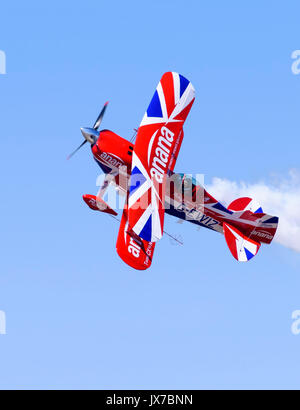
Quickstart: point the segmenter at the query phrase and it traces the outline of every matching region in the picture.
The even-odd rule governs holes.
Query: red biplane
[[[104,183],[97,195],[84,195],[83,199],[91,209],[107,213],[114,216],[118,214],[102,199],[110,182],[125,192],[126,198],[116,246],[118,254],[125,263],[136,269],[147,269],[151,265],[156,242],[162,237],[165,212],[176,217],[224,234],[228,246],[233,256],[239,261],[247,261],[256,255],[262,243],[271,243],[278,225],[278,217],[265,214],[260,206],[250,198],[239,198],[226,207],[215,199],[194,179],[187,175],[174,173],[174,169],[184,135],[183,126],[195,99],[195,91],[190,81],[178,73],[168,71],[162,77],[139,127],[134,144],[124,139],[110,130],[99,130],[108,102],[106,103],[92,128],[80,128],[85,140],[69,157],[86,143],[90,143],[94,158],[105,174]]]

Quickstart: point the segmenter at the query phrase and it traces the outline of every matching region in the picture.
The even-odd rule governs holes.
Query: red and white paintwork
[[[270,243],[275,235],[279,219],[263,213],[262,209],[250,198],[241,198],[232,202],[227,208],[217,201],[200,185],[194,184],[190,197],[187,193],[182,197],[181,185],[172,191],[168,185],[169,178],[177,177],[184,180],[184,175],[173,172],[183,138],[183,125],[194,102],[195,92],[191,83],[178,73],[168,72],[163,75],[139,127],[135,145],[109,130],[102,130],[92,148],[94,158],[106,174],[107,178],[97,197],[92,195],[84,195],[83,199],[91,209],[108,213],[114,216],[116,212],[107,205],[101,198],[112,179],[117,186],[127,194],[120,226],[116,249],[121,259],[130,266],[140,270],[149,268],[152,262],[155,244],[163,235],[164,212],[224,234],[228,246],[233,256],[239,261],[246,261],[256,255],[262,243]],[[201,192],[200,199],[194,198],[196,192]]]

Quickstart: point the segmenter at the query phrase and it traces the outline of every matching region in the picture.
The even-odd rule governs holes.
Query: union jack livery
[[[178,218],[186,220],[195,224],[224,234],[228,246],[234,258],[240,261],[247,261],[257,254],[261,244],[262,243],[270,244],[275,234],[278,224],[278,218],[265,214],[259,204],[247,197],[237,199],[230,204],[227,208],[215,199],[200,185],[192,178],[183,174],[174,174],[168,178],[172,183],[167,184],[167,189],[165,197],[167,213]]]
[[[171,72],[164,74],[159,83],[148,108],[144,116],[138,131],[132,159],[130,184],[129,189],[128,216],[129,223],[135,233],[145,240],[155,242],[161,238],[163,234],[164,212],[164,195],[167,172],[173,171],[183,138],[183,132],[182,128],[194,101],[195,92],[191,83],[181,75]]]
[[[239,198],[226,207],[215,199],[196,181],[187,175],[174,173],[174,169],[184,135],[183,126],[195,99],[195,91],[190,81],[178,73],[168,71],[162,77],[138,129],[135,144],[126,140],[109,130],[99,130],[108,103],[105,104],[92,128],[80,128],[85,140],[69,157],[88,141],[91,145],[93,157],[105,174],[105,180],[97,195],[84,195],[83,199],[90,208],[116,217],[117,213],[102,199],[109,185],[114,184],[118,190],[125,193],[126,199],[120,225],[116,248],[121,259],[130,266],[143,271],[151,266],[156,242],[163,237],[164,229],[164,212],[223,234],[230,251],[236,260],[243,262],[249,260],[256,255],[262,243],[270,244],[278,227],[278,218],[265,214],[260,206],[250,198]]]

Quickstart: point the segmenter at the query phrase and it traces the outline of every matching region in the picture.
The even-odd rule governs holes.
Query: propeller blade
[[[81,131],[85,139],[78,148],[77,148],[67,157],[68,161],[82,146],[88,142],[92,145],[96,143],[99,137],[99,133],[97,133],[98,129],[99,128],[101,123],[108,104],[108,100],[104,105],[92,129],[90,128],[81,128]]]
[[[68,161],[86,142],[87,144],[87,140],[84,140],[79,147],[74,150],[67,158]]]
[[[108,104],[108,100],[104,105],[95,123],[93,127],[95,130],[99,130],[97,129],[99,128],[102,121],[102,119],[103,117]]]

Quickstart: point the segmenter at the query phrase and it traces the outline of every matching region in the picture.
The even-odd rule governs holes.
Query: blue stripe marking
[[[278,223],[279,218],[277,217],[274,217],[270,218],[267,220],[262,223]]]
[[[152,227],[152,216],[151,214],[144,226],[142,230],[139,235],[141,238],[149,242],[151,241]]]
[[[188,86],[189,84],[189,80],[186,79],[186,78],[179,74],[180,82],[180,97],[181,97]]]
[[[219,225],[213,225],[213,227],[208,226],[203,223],[200,222],[200,221],[192,219],[187,219],[184,211],[180,211],[170,204],[168,209],[166,206],[165,213],[179,218],[179,219],[186,220],[189,222],[190,222],[199,226],[201,226],[211,230],[216,231],[214,228]]]
[[[244,247],[245,252],[246,254],[247,260],[249,260],[254,257],[254,253],[253,255],[248,249]]]
[[[99,161],[94,157],[93,157],[96,162],[100,167],[105,174],[109,174],[112,170],[112,168],[110,168],[107,166],[106,166]]]
[[[161,106],[157,90],[156,90],[154,94],[147,110],[147,116],[150,117],[163,117]]]
[[[254,213],[263,213],[263,209],[261,207],[257,209]]]
[[[140,187],[146,180],[146,179],[136,165],[132,171],[130,179],[130,195]]]
[[[214,205],[213,204],[213,208],[214,208],[229,214],[233,214],[233,212],[229,210],[220,203],[219,202],[217,203]]]

